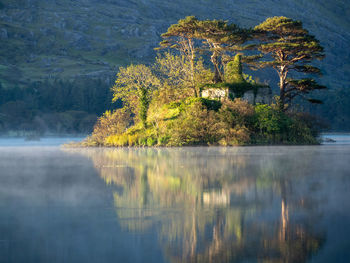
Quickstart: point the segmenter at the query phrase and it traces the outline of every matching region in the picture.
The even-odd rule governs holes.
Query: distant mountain
[[[0,81],[3,87],[24,86],[31,82],[47,79],[73,79],[77,77],[102,78],[111,83],[119,65],[140,62],[147,63],[152,61],[155,54],[153,49],[159,42],[161,33],[166,31],[169,25],[188,15],[194,15],[201,19],[225,19],[243,26],[251,27],[263,21],[268,17],[282,15],[303,21],[305,27],[320,40],[326,51],[327,56],[321,65],[325,75],[320,82],[330,87],[330,93],[326,97],[337,97],[345,88],[350,86],[350,4],[348,0],[201,0],[0,0]],[[344,122],[350,119],[346,116],[346,112],[350,113],[350,98],[346,109],[339,109]],[[328,101],[325,109],[329,109],[334,101]]]

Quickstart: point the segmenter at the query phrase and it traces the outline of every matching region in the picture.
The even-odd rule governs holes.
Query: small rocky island
[[[191,15],[169,27],[167,32],[162,35],[163,40],[158,48],[160,52],[152,65],[131,65],[120,68],[113,88],[114,96],[113,101],[122,101],[123,107],[113,111],[107,111],[98,120],[91,135],[78,146],[174,146],[197,145],[220,145],[225,146],[267,144],[317,144],[318,130],[313,119],[307,114],[296,111],[295,98],[301,98],[313,103],[322,102],[309,96],[312,91],[326,88],[309,77],[305,79],[305,74],[317,74],[321,71],[312,64],[312,60],[324,58],[323,49],[318,40],[302,27],[302,23],[285,17],[275,17],[269,18],[253,29],[245,29],[221,20],[199,20]],[[269,67],[275,69],[279,78],[279,96],[273,96],[271,86],[257,81],[251,76],[244,73],[243,67],[258,69]]]

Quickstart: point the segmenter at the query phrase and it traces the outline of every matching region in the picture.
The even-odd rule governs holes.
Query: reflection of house
[[[205,98],[218,99],[231,98],[229,99],[240,98],[247,101],[252,104],[260,103],[265,104],[271,103],[271,98],[272,94],[271,89],[268,85],[257,83],[251,79],[248,81],[243,77],[242,69],[241,56],[237,55],[233,61],[227,64],[225,71],[225,78],[226,82],[219,83],[215,84],[208,84],[202,87],[201,92],[201,96]]]
[[[220,192],[212,191],[214,192],[204,192],[203,195],[203,203],[207,205],[226,205],[230,203],[230,193],[222,191]]]

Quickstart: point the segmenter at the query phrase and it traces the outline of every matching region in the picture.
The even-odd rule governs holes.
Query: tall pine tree
[[[314,103],[320,103],[320,101],[314,99],[310,99],[307,95],[313,90],[320,89],[324,89],[325,87],[317,84],[315,80],[308,78],[300,79],[288,78],[288,74],[292,71],[309,74],[320,74],[320,69],[312,65],[311,62],[316,59],[324,59],[324,51],[318,40],[305,29],[303,27],[301,21],[297,21],[284,17],[271,17],[262,23],[254,28],[256,35],[261,41],[257,48],[263,53],[268,55],[269,60],[259,62],[260,67],[273,67],[277,72],[279,77],[280,99],[280,108],[284,112],[295,97],[300,96]]]

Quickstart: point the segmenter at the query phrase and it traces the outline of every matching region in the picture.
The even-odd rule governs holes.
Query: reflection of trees
[[[84,154],[90,157],[99,173],[106,183],[118,186],[114,198],[117,213],[121,226],[130,231],[150,231],[155,229],[159,234],[160,241],[169,260],[173,262],[221,262],[247,260],[257,260],[271,262],[305,262],[309,255],[319,249],[322,239],[314,234],[307,223],[312,213],[300,210],[301,204],[310,199],[294,177],[305,172],[305,167],[312,154],[291,160],[282,155],[278,156],[269,155],[247,154],[247,148],[187,148],[183,150],[179,149],[93,149],[81,150]],[[299,214],[299,221],[292,220],[296,210]]]

